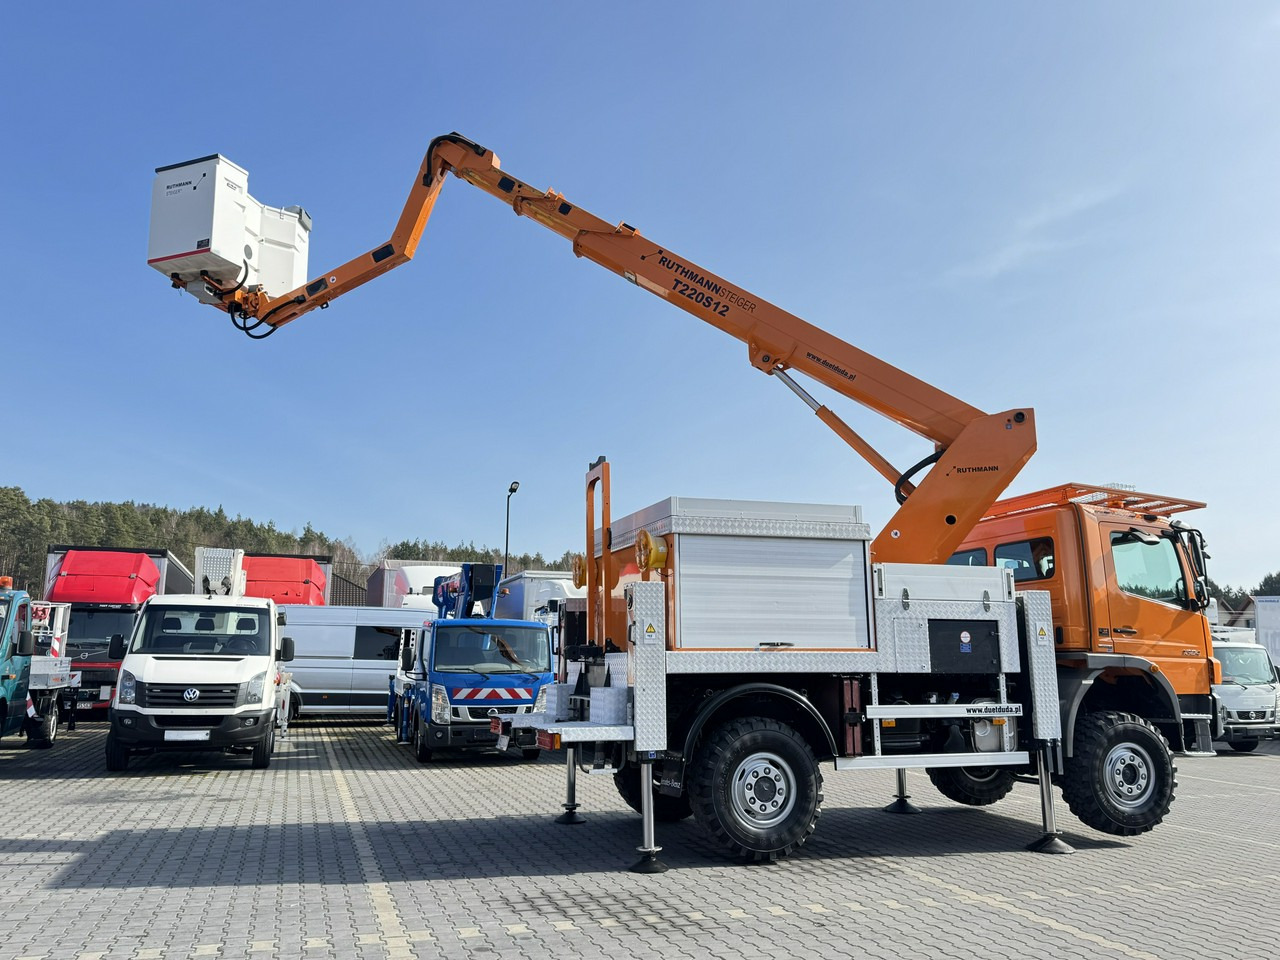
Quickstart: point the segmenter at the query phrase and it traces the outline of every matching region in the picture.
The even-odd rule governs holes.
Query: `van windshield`
[[[550,650],[547,630],[528,626],[508,626],[490,623],[469,625],[463,620],[457,624],[437,625],[431,666],[436,672],[453,673],[481,673],[486,674],[543,673],[550,670]]]
[[[1224,681],[1246,684],[1271,683],[1274,678],[1271,662],[1265,649],[1261,646],[1254,648],[1215,648],[1214,655],[1221,663]]]
[[[205,606],[187,608],[167,605],[147,608],[142,615],[142,621],[132,640],[129,652],[136,653],[179,656],[188,655],[205,656],[212,655],[234,656],[270,654],[270,631],[267,610],[260,608],[211,607]]]

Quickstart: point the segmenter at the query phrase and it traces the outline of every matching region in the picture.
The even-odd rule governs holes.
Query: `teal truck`
[[[12,577],[0,577],[0,737],[25,732],[31,746],[51,747],[58,733],[60,695],[73,685],[70,659],[64,656],[68,605],[33,600],[27,592],[13,587]]]

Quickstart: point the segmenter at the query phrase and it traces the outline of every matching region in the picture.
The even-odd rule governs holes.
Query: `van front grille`
[[[139,684],[143,689],[143,695],[139,698],[141,705],[151,708],[199,709],[220,708],[234,708],[237,704],[240,685],[180,684]]]

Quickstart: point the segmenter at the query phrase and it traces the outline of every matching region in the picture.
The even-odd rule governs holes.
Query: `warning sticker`
[[[656,631],[656,626],[652,621],[645,624],[643,635],[644,642],[651,643],[656,643],[657,636]]]
[[[968,653],[972,652],[971,635],[968,630],[963,630],[960,634],[960,652],[964,653]]]

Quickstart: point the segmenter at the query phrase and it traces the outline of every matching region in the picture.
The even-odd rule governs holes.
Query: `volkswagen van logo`
[[[183,693],[183,697],[186,702],[191,703],[197,701],[200,695],[200,691],[194,687],[189,687]]]

